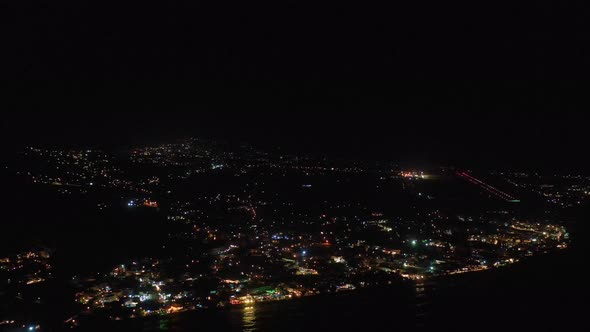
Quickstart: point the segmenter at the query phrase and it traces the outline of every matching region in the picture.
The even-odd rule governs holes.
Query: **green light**
[[[412,240],[411,243],[412,246],[416,246],[417,244],[417,240]]]
[[[159,322],[159,330],[164,331],[168,331],[170,328],[169,323],[170,323],[169,319],[161,319]]]

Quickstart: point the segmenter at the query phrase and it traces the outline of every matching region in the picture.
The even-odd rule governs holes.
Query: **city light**
[[[90,228],[96,232],[75,233],[80,260],[67,260],[76,277],[68,277],[68,301],[75,302],[76,312],[68,313],[65,327],[82,329],[94,321],[120,321],[170,316],[192,311],[207,313],[234,307],[248,312],[271,303],[371,288],[390,287],[398,283],[421,285],[440,277],[461,278],[463,274],[503,268],[535,256],[571,248],[568,222],[557,216],[566,206],[587,198],[590,180],[566,180],[563,188],[535,180],[527,187],[526,176],[485,173],[477,176],[506,189],[501,191],[466,172],[434,166],[427,171],[403,171],[396,165],[352,162],[264,153],[252,149],[234,152],[228,147],[219,148],[213,143],[188,138],[179,142],[144,146],[114,155],[95,151],[89,155],[83,150],[27,150],[37,160],[45,160],[43,172],[23,166],[22,174],[31,174],[35,186],[44,185],[72,198],[63,202],[93,201],[89,204],[76,204],[75,209],[88,209],[89,222],[106,222],[103,232],[99,226]],[[63,273],[54,271],[53,250],[36,248],[0,257],[0,269],[17,294],[33,294],[32,299],[17,299],[35,307],[35,301],[45,304],[51,298],[37,290],[38,285],[60,283]],[[529,189],[528,197],[538,195],[545,213],[526,213],[527,205],[515,209],[513,196],[507,193],[513,182],[518,184],[519,195]],[[109,257],[110,266],[96,265],[95,271],[83,273],[86,262],[104,254]],[[24,321],[17,326],[23,330],[40,330]],[[130,207],[111,209],[113,214],[96,213],[107,207]],[[91,192],[88,184],[106,192]],[[90,250],[80,244],[95,244]],[[454,193],[450,199],[440,192]],[[560,205],[544,205],[550,200]]]

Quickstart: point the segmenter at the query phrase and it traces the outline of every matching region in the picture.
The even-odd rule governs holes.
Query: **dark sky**
[[[378,80],[435,78],[442,79],[522,79],[587,78],[589,42],[587,0],[561,1],[552,0],[483,2],[479,1],[342,1],[334,2],[289,0],[223,1],[176,0],[164,1],[123,1],[112,5],[107,2],[24,0],[5,3],[4,13],[2,77],[11,79],[58,80],[176,80],[240,81],[247,80]]]
[[[84,1],[14,1],[6,5],[0,63],[3,146],[12,147],[27,143],[120,145],[191,135],[248,141],[257,145],[297,152],[441,163],[499,164],[588,169],[585,153],[589,54],[588,9],[584,1],[513,1],[507,4],[472,1],[389,1],[379,3],[342,1],[335,3],[296,1],[198,1],[120,2],[115,6]]]

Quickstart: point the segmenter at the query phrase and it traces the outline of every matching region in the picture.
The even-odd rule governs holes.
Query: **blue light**
[[[28,331],[34,331],[35,329],[35,327],[33,326],[29,326],[28,329]]]
[[[304,250],[302,253],[303,256],[307,255],[307,251]]]

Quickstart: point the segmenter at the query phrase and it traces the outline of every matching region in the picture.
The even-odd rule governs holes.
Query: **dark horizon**
[[[285,102],[267,103],[251,101],[244,103],[204,103],[172,102],[167,106],[161,103],[138,102],[134,107],[131,100],[103,100],[96,104],[59,98],[43,105],[43,101],[25,102],[15,112],[6,114],[2,122],[3,144],[7,150],[20,149],[26,145],[88,147],[114,149],[176,140],[187,137],[194,137],[250,144],[265,151],[353,159],[376,160],[425,165],[452,165],[488,168],[526,168],[551,171],[585,171],[590,164],[585,151],[587,115],[579,111],[543,105],[534,100],[516,101],[503,108],[499,105],[486,105],[485,109],[478,105],[486,102],[482,99],[474,100],[475,106],[464,106],[460,109],[442,101],[416,102],[377,105],[370,102],[349,104],[318,102],[286,104]],[[465,104],[470,98],[463,97],[458,101]]]

